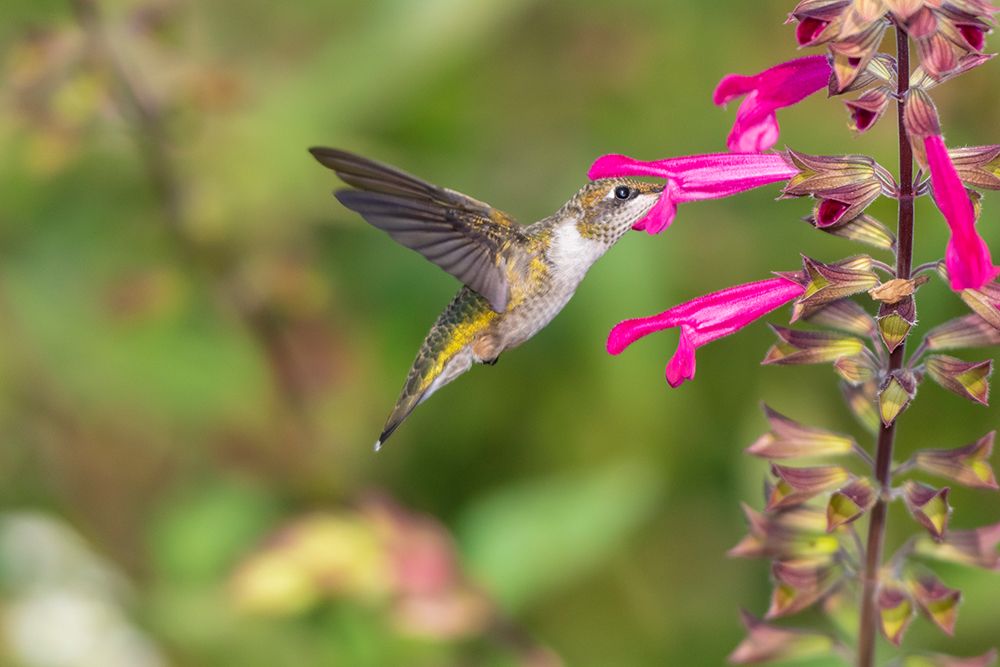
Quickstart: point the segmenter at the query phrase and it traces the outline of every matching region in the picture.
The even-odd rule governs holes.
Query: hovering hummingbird
[[[463,286],[427,334],[400,395],[375,446],[376,451],[415,408],[442,387],[470,369],[474,363],[494,365],[501,353],[525,342],[541,330],[564,308],[591,266],[652,208],[664,186],[627,178],[605,179],[588,183],[553,215],[524,227],[505,212],[455,191],[433,185],[394,168],[336,148],[310,148],[312,155],[352,188],[335,191],[336,199],[405,246],[416,251],[462,282]]]

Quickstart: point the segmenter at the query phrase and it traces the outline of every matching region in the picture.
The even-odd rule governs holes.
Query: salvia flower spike
[[[695,376],[697,348],[735,332],[789,303],[791,327],[771,325],[777,339],[763,360],[764,365],[831,364],[848,408],[876,438],[874,453],[850,436],[804,424],[764,406],[770,429],[745,450],[770,462],[762,511],[744,505],[749,530],[728,555],[770,558],[773,587],[766,619],[783,619],[813,607],[840,627],[856,602],[857,648],[844,646],[825,634],[778,626],[744,613],[747,637],[729,657],[737,665],[837,654],[859,667],[874,667],[878,634],[899,647],[916,615],[923,615],[948,635],[954,632],[962,595],[915,559],[929,558],[1000,571],[1000,524],[974,529],[952,528],[951,489],[910,478],[913,472],[989,492],[999,488],[991,461],[995,432],[956,449],[922,449],[894,468],[896,426],[927,380],[975,403],[987,404],[992,360],[968,361],[944,353],[1000,345],[1000,272],[981,233],[995,230],[976,224],[984,211],[983,191],[1000,190],[1000,143],[948,149],[943,138],[943,122],[930,92],[987,63],[994,57],[985,51],[997,9],[989,0],[798,0],[789,15],[799,47],[822,47],[826,52],[792,60],[750,76],[728,74],[718,84],[713,100],[717,106],[742,99],[726,143],[731,153],[699,155],[646,162],[619,155],[603,156],[591,169],[592,178],[635,176],[665,179],[666,185],[655,207],[635,227],[656,235],[669,226],[680,203],[725,197],[770,184],[783,183],[780,199],[809,198],[811,211],[804,219],[816,230],[890,254],[892,262],[860,253],[839,261],[809,252],[800,270],[710,293],[653,316],[621,322],[609,334],[607,350],[616,355],[641,337],[666,329],[679,329],[679,344],[665,371],[673,388]],[[819,155],[791,148],[769,153],[780,138],[777,111],[795,105],[825,87],[831,96],[849,94],[850,129],[861,135],[887,116],[898,116],[898,177],[865,154]],[[952,232],[946,247],[927,263],[914,267],[917,199],[931,195]],[[917,321],[917,300],[935,271],[973,312],[943,323]],[[998,657],[994,651],[970,658],[915,653],[889,663],[893,667],[989,667]],[[903,504],[915,521],[911,537],[888,558],[882,552],[891,503]],[[867,213],[880,197],[896,201],[897,223],[894,231]],[[896,54],[881,53],[885,33],[895,31]],[[927,331],[915,349],[908,349],[915,331]],[[960,429],[963,418],[943,412],[943,418]],[[931,390],[930,400],[950,399]],[[783,234],[771,225],[767,234]]]

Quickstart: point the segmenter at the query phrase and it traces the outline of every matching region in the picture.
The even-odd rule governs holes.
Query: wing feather
[[[509,284],[499,259],[516,245],[525,242],[524,230],[508,215],[481,202],[456,192],[430,184],[397,169],[345,151],[327,148],[314,148],[309,150],[319,162],[336,172],[340,179],[356,189],[336,191],[336,197],[346,207],[358,213],[374,226],[384,231],[401,244],[416,251],[484,297],[497,312],[504,312],[509,300]]]

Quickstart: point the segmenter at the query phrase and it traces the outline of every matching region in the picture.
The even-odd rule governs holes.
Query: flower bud
[[[859,133],[865,132],[872,128],[884,114],[892,97],[892,91],[886,86],[879,86],[868,91],[858,98],[845,103],[851,115],[850,128]]]
[[[877,330],[875,320],[858,304],[852,300],[845,299],[830,304],[812,313],[806,317],[807,321],[813,324],[824,326],[863,337],[873,337]]]
[[[925,572],[911,578],[908,583],[908,588],[920,609],[932,622],[949,635],[953,635],[957,617],[958,607],[962,598],[961,592],[945,585],[933,573]]]
[[[878,283],[878,276],[872,270],[847,268],[843,265],[831,265],[803,256],[803,264],[802,281],[806,289],[802,296],[795,302],[791,321],[794,322],[830,304],[867,290]]]
[[[796,40],[799,46],[813,46],[825,43],[835,38],[839,32],[845,10],[851,4],[851,0],[802,0],[789,15],[789,22],[794,21],[798,22],[796,29]]]
[[[879,429],[881,422],[877,407],[878,383],[873,380],[860,385],[855,386],[845,382],[841,384],[841,390],[845,401],[859,423],[872,433],[876,433]]]
[[[844,525],[851,523],[861,517],[873,507],[877,500],[877,495],[870,481],[866,478],[857,478],[833,494],[828,502],[826,511],[827,525],[827,531],[831,532]]]
[[[951,42],[941,33],[942,21],[942,16],[929,7],[925,7],[910,17],[906,24],[906,29],[909,35],[916,41],[917,49],[921,64],[927,75],[934,79],[939,79],[956,68],[962,51]]]
[[[969,53],[960,58],[956,67],[949,72],[939,74],[938,78],[932,78],[922,66],[916,67],[910,76],[910,87],[929,90],[938,85],[978,67],[993,59],[996,54]]]
[[[879,390],[879,412],[882,424],[889,427],[896,419],[908,406],[916,394],[917,382],[913,374],[909,371],[901,370],[893,373],[886,378]]]
[[[970,188],[980,188],[994,190],[1000,190],[1000,144],[952,149],[948,151],[959,176],[965,185]]]
[[[838,644],[833,638],[823,634],[785,629],[765,623],[744,611],[742,613],[743,623],[747,630],[747,636],[728,657],[729,662],[737,665],[790,660],[795,659],[806,660],[830,655],[837,650]]]
[[[933,355],[926,360],[925,365],[927,373],[937,384],[962,397],[984,405],[988,405],[989,391],[989,383],[988,379],[992,372],[992,360],[977,362],[966,362],[960,359],[944,355]]]
[[[882,223],[865,213],[859,216],[850,220],[842,219],[838,222],[823,227],[819,226],[814,216],[805,217],[805,221],[821,231],[832,235],[866,244],[884,250],[895,250],[896,239],[892,231]]]
[[[842,357],[834,362],[834,368],[838,375],[846,382],[852,385],[861,385],[878,378],[879,366],[877,360],[869,350],[865,349],[860,354],[853,357]]]
[[[968,15],[976,16],[985,20],[989,20],[998,10],[990,0],[947,0],[947,4],[956,11]]]
[[[830,156],[814,156],[789,150],[786,154],[788,159],[800,172],[789,181],[782,192],[782,198],[810,196],[818,199],[813,214],[816,226],[823,228],[858,217],[870,204],[882,194],[891,195],[896,187],[892,175],[868,156],[854,155]]]
[[[865,347],[863,341],[857,338],[833,332],[817,331],[800,331],[772,325],[772,329],[780,340],[771,347],[761,364],[766,365],[776,364],[783,365],[829,363],[843,357],[856,355]]]
[[[961,298],[972,310],[995,328],[1000,330],[1000,283],[990,282],[978,290],[966,289],[961,292]]]
[[[995,346],[1000,345],[1000,332],[976,313],[957,318],[936,327],[926,334],[924,342],[929,350],[936,351]]]
[[[997,546],[1000,542],[1000,523],[975,529],[961,531],[955,530],[950,531],[939,544],[925,537],[917,542],[917,553],[929,557],[944,561],[996,570],[1000,567],[1000,554],[997,550]]]
[[[998,486],[993,469],[989,462],[993,449],[996,432],[993,431],[977,441],[963,447],[952,449],[930,449],[918,451],[913,460],[915,465],[919,470],[946,478],[970,487],[997,490]]]
[[[906,589],[895,582],[884,582],[880,588],[876,600],[876,605],[879,613],[880,627],[885,638],[895,645],[899,646],[915,615],[914,604]]]
[[[772,574],[775,581],[770,607],[766,615],[769,620],[797,613],[811,606],[830,592],[843,579],[844,569],[837,561],[826,558],[806,558],[775,561],[772,566]]]
[[[844,91],[864,72],[875,55],[889,24],[881,15],[874,18],[856,12],[846,19],[840,35],[829,47],[833,57],[834,76],[838,92]]]
[[[762,514],[745,505],[743,509],[749,526],[749,534],[728,552],[730,557],[751,558],[761,557],[776,558],[831,558],[841,550],[839,539],[835,536],[825,534],[825,522],[822,514],[811,508],[802,506],[776,513]]]
[[[842,89],[837,88],[837,81],[835,77],[831,78],[829,92],[830,96],[840,95],[863,90],[875,84],[881,85],[893,92],[897,86],[897,79],[896,72],[897,64],[895,58],[886,53],[878,53],[872,59],[865,70],[859,73],[853,82]]]
[[[776,465],[772,465],[772,474],[778,479],[771,491],[767,507],[768,512],[801,504],[820,494],[840,487],[849,479],[850,474],[843,466],[824,466],[797,468]]]
[[[877,319],[879,332],[887,350],[891,353],[903,343],[916,322],[915,302],[912,296],[908,295],[894,303],[882,303]]]
[[[947,487],[938,489],[908,479],[902,487],[904,501],[911,515],[923,526],[927,529],[934,540],[941,540],[945,533],[952,510],[948,502],[948,496],[950,491]]]
[[[817,428],[804,425],[794,421],[765,405],[764,410],[771,427],[771,431],[757,439],[746,451],[752,455],[769,459],[808,458],[844,455],[858,447],[852,438]]]

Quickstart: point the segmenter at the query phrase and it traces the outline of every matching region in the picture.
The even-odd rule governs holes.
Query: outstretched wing
[[[485,298],[496,312],[505,312],[509,299],[509,285],[500,259],[514,245],[524,242],[525,236],[520,225],[502,211],[454,191],[432,185],[394,168],[345,151],[328,148],[313,148],[309,150],[320,163],[336,172],[343,181],[357,189],[336,191],[335,195],[344,206],[358,213],[374,226],[384,231],[401,244],[418,252]]]

